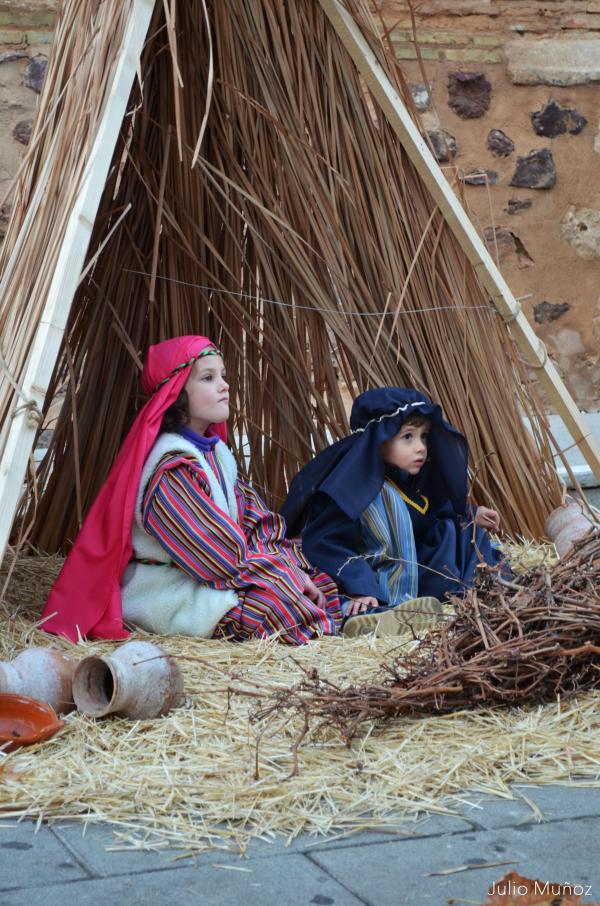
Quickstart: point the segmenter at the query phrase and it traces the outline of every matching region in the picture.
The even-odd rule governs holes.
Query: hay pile
[[[511,782],[548,783],[579,777],[587,784],[598,784],[600,737],[599,695],[587,694],[563,704],[528,708],[481,710],[416,720],[405,718],[363,726],[349,748],[333,728],[307,735],[298,753],[299,775],[288,780],[294,764],[293,746],[304,720],[282,713],[269,727],[255,747],[262,728],[249,723],[249,699],[227,693],[230,686],[241,689],[254,685],[291,687],[315,667],[334,684],[367,683],[399,652],[391,640],[330,639],[293,650],[274,643],[251,642],[240,645],[172,638],[157,641],[168,651],[181,654],[187,703],[163,720],[134,723],[112,718],[95,721],[76,713],[69,716],[66,730],[43,745],[0,757],[0,816],[42,819],[75,818],[116,824],[118,846],[146,849],[176,846],[191,852],[217,847],[243,852],[252,838],[272,839],[275,834],[346,834],[366,829],[411,833],[411,819],[423,812],[447,813],[459,804],[466,789],[512,797]],[[32,558],[19,560],[6,594],[5,621],[0,640],[0,658],[10,657],[25,645],[49,643],[48,637],[32,626],[33,606],[41,600],[60,563],[59,558]],[[93,643],[75,646],[54,638],[51,643],[79,658],[90,651],[110,651],[113,645]]]

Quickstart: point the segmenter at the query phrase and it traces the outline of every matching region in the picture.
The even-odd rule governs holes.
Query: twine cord
[[[2,351],[0,349],[0,365],[10,384],[15,392],[23,401],[22,405],[17,406],[11,415],[12,420],[23,411],[27,411],[27,416],[26,421],[29,428],[35,429],[40,425],[43,419],[43,415],[37,403],[34,399],[28,397],[11,372]]]
[[[249,293],[232,291],[181,280],[160,275],[156,275],[156,279],[212,293],[218,293],[240,298],[252,300],[298,310],[360,318],[392,316],[456,310],[483,310],[493,311],[489,305],[465,305],[437,306],[415,309],[404,309],[400,311],[376,312],[355,312],[340,308],[334,309],[303,305],[254,295]],[[146,271],[123,268],[122,272],[148,277],[154,276]]]

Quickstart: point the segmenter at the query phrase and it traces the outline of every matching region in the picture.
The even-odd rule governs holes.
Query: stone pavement
[[[411,827],[412,836],[395,833],[365,833],[340,839],[302,836],[286,848],[282,839],[271,843],[257,841],[243,858],[232,852],[216,851],[184,859],[173,850],[157,853],[106,851],[115,842],[108,826],[89,826],[83,836],[81,824],[60,823],[35,829],[33,822],[0,821],[0,906],[103,906],[109,904],[132,906],[295,906],[355,906],[445,906],[447,902],[481,904],[489,887],[511,869],[533,879],[573,885],[575,893],[584,893],[582,903],[600,902],[600,789],[574,786],[515,787],[516,800],[485,797],[466,797],[460,817],[436,816],[425,818]]]

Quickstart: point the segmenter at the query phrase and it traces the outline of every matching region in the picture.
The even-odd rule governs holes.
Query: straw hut
[[[561,503],[562,491],[553,467],[548,427],[535,382],[537,373],[578,437],[586,434],[580,416],[429,151],[420,131],[405,80],[364,0],[295,0],[291,3],[124,0],[64,0],[31,144],[16,182],[14,210],[0,258],[0,324],[3,382],[0,397],[3,514],[2,549],[19,505],[13,537],[50,553],[67,548],[98,490],[135,413],[139,361],[149,343],[182,333],[207,333],[224,348],[233,392],[232,444],[254,484],[275,508],[282,502],[289,479],[323,444],[347,431],[347,400],[355,393],[379,384],[415,385],[440,401],[449,419],[463,430],[471,447],[473,500],[497,507],[509,531],[539,538],[547,512]],[[48,450],[36,474],[26,464],[50,406],[60,393],[65,396]],[[581,442],[597,468],[600,458],[592,440]],[[20,485],[27,471],[29,489],[20,497]]]

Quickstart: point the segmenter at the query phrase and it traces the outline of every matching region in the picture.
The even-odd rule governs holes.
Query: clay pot
[[[64,720],[59,720],[53,708],[45,702],[29,697],[3,692],[0,696],[0,750],[5,753],[10,752],[19,747],[34,744],[50,738],[67,724]]]
[[[57,713],[67,713],[75,707],[72,695],[72,683],[76,662],[57,650],[40,647],[33,647],[23,651],[12,661],[0,662],[0,692],[9,692],[33,698],[50,704]]]
[[[597,524],[593,521],[588,513],[584,511],[580,504],[575,503],[560,507],[550,513],[545,522],[545,532],[554,543],[559,557],[563,557],[570,549],[574,543],[586,535],[592,527],[599,528]]]
[[[73,683],[73,694],[76,705],[82,711],[96,718],[112,713],[134,720],[156,718],[167,713],[181,702],[183,695],[183,680],[176,660],[166,654],[159,646],[149,642],[135,641],[123,645],[110,656],[91,656],[83,659],[76,668]]]

